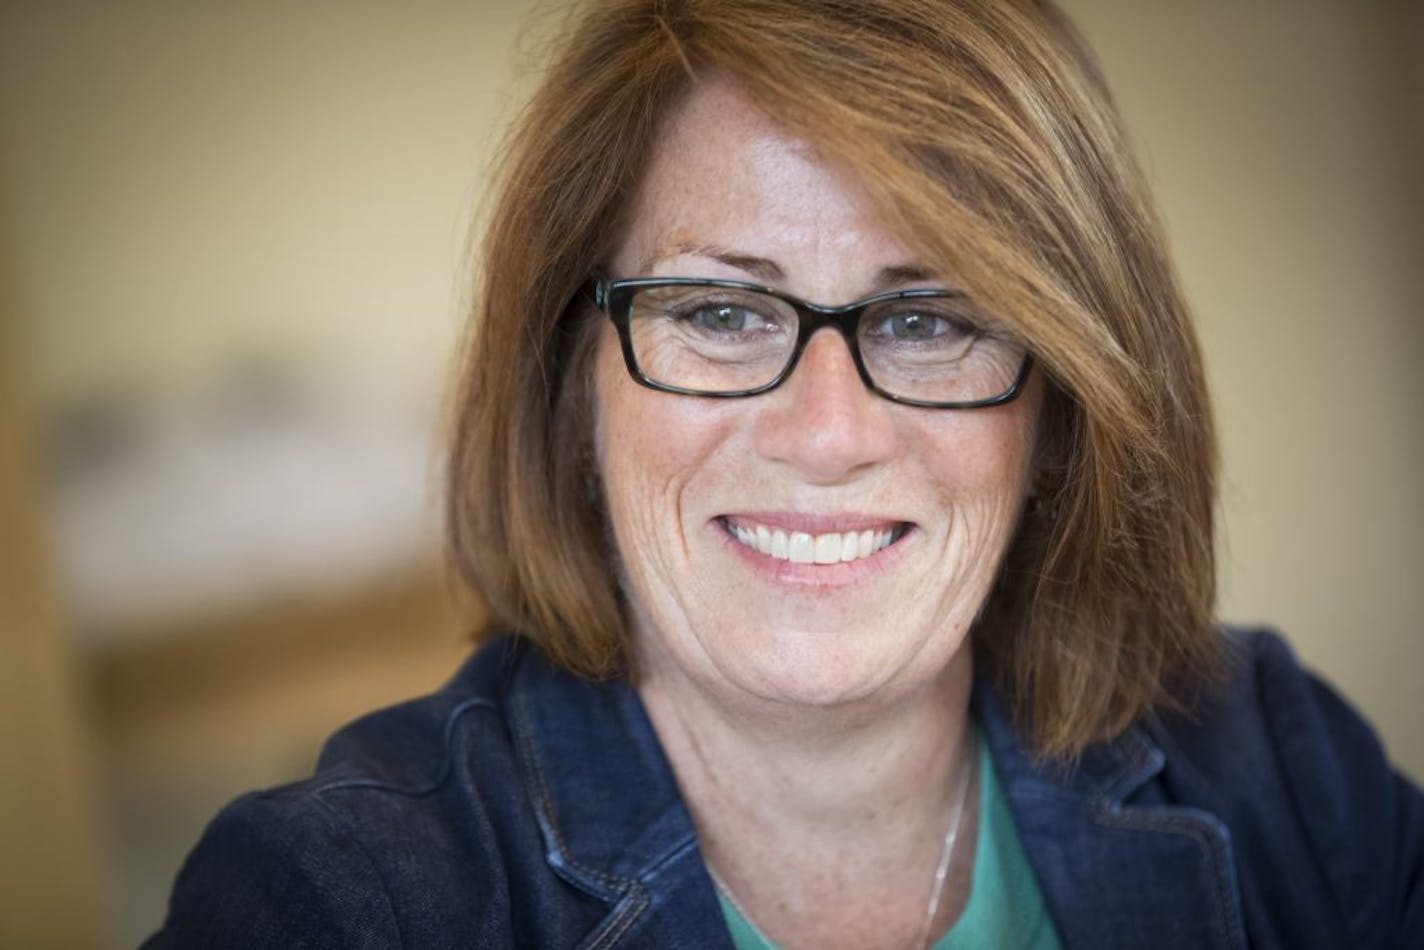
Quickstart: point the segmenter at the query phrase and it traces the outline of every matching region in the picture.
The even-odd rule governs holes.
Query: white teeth
[[[732,534],[740,543],[773,558],[803,564],[829,564],[849,562],[871,556],[889,545],[895,537],[895,532],[890,529],[879,531],[869,529],[858,532],[832,533],[813,535],[803,532],[787,532],[758,524],[754,526],[729,522]]]

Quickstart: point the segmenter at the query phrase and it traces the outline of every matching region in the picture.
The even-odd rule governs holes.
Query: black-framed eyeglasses
[[[835,328],[846,342],[862,382],[873,392],[896,403],[929,408],[973,409],[1005,404],[1022,392],[1033,365],[1028,348],[976,318],[963,292],[923,289],[881,293],[837,308],[813,304],[769,287],[740,281],[691,278],[637,278],[593,281],[594,301],[616,326],[627,369],[635,381],[649,388],[679,394],[724,398],[752,396],[772,390],[790,376],[810,338],[823,327]]]

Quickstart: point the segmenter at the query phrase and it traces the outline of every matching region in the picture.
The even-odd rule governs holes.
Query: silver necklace
[[[931,945],[933,925],[940,904],[946,878],[955,848],[977,758],[968,754],[969,747],[977,745],[972,730],[966,736],[965,752],[961,752],[961,768],[951,816],[935,871],[925,914],[918,937],[913,946],[928,949]],[[715,886],[740,915],[757,937],[769,946],[776,946],[764,933],[724,880],[709,865],[705,866]]]

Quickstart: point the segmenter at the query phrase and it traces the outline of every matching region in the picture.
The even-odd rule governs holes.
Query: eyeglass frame
[[[626,368],[636,383],[657,391],[709,398],[740,398],[762,394],[777,388],[792,374],[812,336],[826,326],[837,330],[846,344],[860,378],[869,391],[893,403],[920,408],[941,409],[982,409],[1007,404],[1022,394],[1034,364],[1033,355],[1026,347],[1019,371],[1010,387],[1004,393],[978,400],[941,402],[908,398],[887,391],[874,381],[863,359],[857,335],[861,317],[871,306],[893,300],[924,298],[965,298],[963,291],[940,289],[911,289],[879,293],[841,306],[830,307],[813,303],[771,287],[750,282],[715,278],[655,277],[615,279],[596,277],[589,284],[595,306],[609,318],[617,330]],[[798,316],[798,335],[784,368],[771,381],[753,388],[723,392],[691,389],[660,382],[644,374],[634,352],[630,323],[633,297],[641,288],[706,286],[761,293],[789,305]]]

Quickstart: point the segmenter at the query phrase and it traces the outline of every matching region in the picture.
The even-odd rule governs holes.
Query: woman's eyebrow
[[[714,244],[677,244],[652,256],[643,263],[639,273],[648,273],[657,262],[671,258],[689,255],[705,257],[742,271],[768,284],[784,280],[785,272],[778,263],[771,259],[759,256],[741,253]]]
[[[937,275],[924,267],[912,264],[893,265],[882,268],[877,275],[876,290],[889,290],[906,284],[927,282],[932,280],[941,279],[941,275]]]
[[[786,277],[784,269],[774,260],[765,257],[737,252],[718,245],[704,244],[679,244],[649,258],[640,269],[639,273],[648,273],[654,264],[660,261],[685,255],[705,257],[742,271],[768,284],[783,282]],[[883,267],[877,275],[871,292],[888,290],[908,284],[930,281],[937,277],[931,270],[916,264],[901,264]]]

